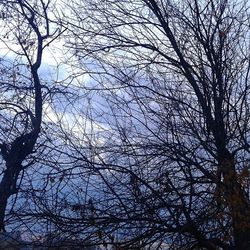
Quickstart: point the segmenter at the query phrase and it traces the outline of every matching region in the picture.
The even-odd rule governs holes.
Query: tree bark
[[[5,231],[5,223],[4,221],[6,210],[8,199],[9,197],[17,192],[17,188],[16,186],[17,182],[17,178],[19,174],[21,169],[21,165],[14,165],[10,166],[7,162],[7,167],[5,171],[2,179],[0,185],[0,231]]]
[[[243,188],[240,182],[239,182],[237,173],[235,168],[235,164],[233,156],[228,152],[219,162],[219,168],[221,168],[222,178],[223,176],[222,187],[222,191],[225,204],[228,208],[230,212],[232,221],[233,234],[235,245],[235,249],[239,250],[243,250],[250,249],[250,210],[249,201]]]
[[[22,163],[27,156],[31,154],[39,134],[39,130],[37,131],[33,131],[25,135],[22,135],[16,138],[11,144],[9,149],[5,144],[1,144],[1,153],[6,163],[6,165],[0,185],[0,231],[5,231],[5,225],[4,221],[6,210],[7,205],[9,197],[17,192],[17,185],[18,177],[23,168]]]

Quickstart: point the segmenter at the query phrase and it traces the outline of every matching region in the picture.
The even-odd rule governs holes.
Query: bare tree
[[[132,1],[83,1],[72,1],[69,5],[73,14],[67,24],[73,33],[68,42],[78,60],[77,68],[88,70],[91,77],[84,90],[89,90],[94,100],[91,116],[82,115],[101,127],[95,135],[102,134],[94,145],[91,137],[89,143],[93,161],[82,169],[91,169],[90,174],[96,177],[92,190],[88,192],[93,206],[93,213],[86,217],[82,216],[73,219],[61,217],[65,225],[71,222],[95,228],[99,239],[111,240],[115,233],[125,246],[132,248],[159,242],[171,243],[173,248],[242,249],[250,248],[249,236],[250,232],[249,195],[249,57],[249,12],[247,3],[235,1],[198,1],[194,0],[174,1],[140,0]],[[71,140],[71,146],[80,161],[85,159],[86,153],[75,140]],[[99,196],[93,195],[95,189]],[[86,144],[82,143],[82,148],[86,148]],[[61,220],[57,217],[57,224]]]
[[[14,0],[12,1],[1,1],[0,7],[1,15],[1,39],[0,41],[2,50],[1,71],[1,77],[0,118],[1,122],[0,131],[1,164],[0,197],[0,231],[5,231],[5,216],[9,198],[18,193],[20,188],[25,171],[34,164],[41,153],[43,145],[41,141],[37,143],[41,129],[44,102],[48,100],[48,96],[52,94],[51,87],[44,82],[39,73],[45,48],[58,36],[59,32],[56,25],[53,25],[49,16],[53,7],[52,1],[45,1],[41,0],[37,1]]]

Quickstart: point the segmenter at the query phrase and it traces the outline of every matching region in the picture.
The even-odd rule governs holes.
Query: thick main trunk
[[[17,189],[16,191],[17,178],[21,168],[21,165],[17,165],[11,166],[7,164],[7,167],[3,175],[3,177],[0,183],[0,232],[3,231],[5,231],[5,225],[4,221],[5,217],[6,209],[9,197],[15,193],[16,193]]]
[[[5,230],[5,225],[4,221],[5,217],[5,212],[6,210],[8,197],[7,197],[2,193],[4,192],[0,192],[0,232],[6,231]]]
[[[243,250],[250,249],[250,209],[249,200],[241,184],[238,180],[238,177],[235,168],[235,163],[233,158],[230,154],[229,156],[221,160],[220,165],[221,171],[223,178],[223,194],[226,205],[229,209],[231,216],[232,221],[233,233],[235,244],[235,248],[239,250]]]
[[[23,160],[31,153],[39,133],[30,133],[16,138],[8,149],[6,145],[4,144],[1,145],[1,153],[6,163],[6,167],[3,173],[2,179],[0,183],[0,231],[4,231],[4,221],[6,210],[7,205],[9,197],[17,192],[17,182],[20,171],[23,169],[22,164]]]

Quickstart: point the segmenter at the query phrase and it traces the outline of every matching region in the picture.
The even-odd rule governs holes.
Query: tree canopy
[[[6,1],[2,8],[1,23],[6,31],[1,41],[16,55],[1,61],[2,75],[0,116],[3,121],[0,130],[2,165],[0,188],[0,229],[20,223],[33,231],[35,221],[38,232],[44,223],[60,234],[75,235],[92,244],[113,244],[116,248],[135,249],[159,249],[164,246],[174,249],[250,249],[249,158],[249,110],[250,30],[249,7],[247,2],[226,0],[199,1],[193,0],[174,1],[146,0],[103,1],[76,0],[59,2],[41,1]],[[49,80],[39,71],[44,51],[51,45],[53,56],[53,44],[62,43],[57,67],[52,68],[59,78]],[[10,209],[7,204],[11,197],[16,197]],[[18,44],[18,49],[10,47],[13,42]],[[58,69],[63,65],[63,73]]]

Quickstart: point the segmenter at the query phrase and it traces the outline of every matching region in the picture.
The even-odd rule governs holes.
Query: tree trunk
[[[16,181],[17,183],[17,178],[19,174],[21,169],[21,165],[20,164],[16,165],[18,164],[9,165],[7,162],[6,166],[6,170],[4,172],[3,177],[0,183],[0,232],[3,231],[5,231],[5,222],[4,224],[5,215],[8,199],[9,197],[17,192]]]
[[[12,143],[8,150],[5,144],[1,144],[1,152],[2,156],[6,163],[6,167],[3,173],[2,179],[0,183],[0,231],[5,231],[4,222],[5,215],[8,199],[13,194],[17,193],[17,182],[20,171],[23,169],[22,164],[23,160],[31,153],[39,133],[31,133],[17,137]]]
[[[219,163],[219,168],[220,166],[223,179],[222,186],[222,192],[224,197],[225,204],[229,209],[231,216],[232,222],[233,234],[235,245],[236,250],[243,250],[250,249],[250,211],[249,200],[241,184],[238,180],[238,176],[235,169],[235,164],[233,156],[228,152],[227,156],[222,158]]]
[[[4,221],[6,208],[7,204],[7,199],[9,198],[5,195],[7,194],[3,194],[4,192],[5,191],[1,189],[0,192],[0,232],[6,231],[5,230],[5,225]]]

